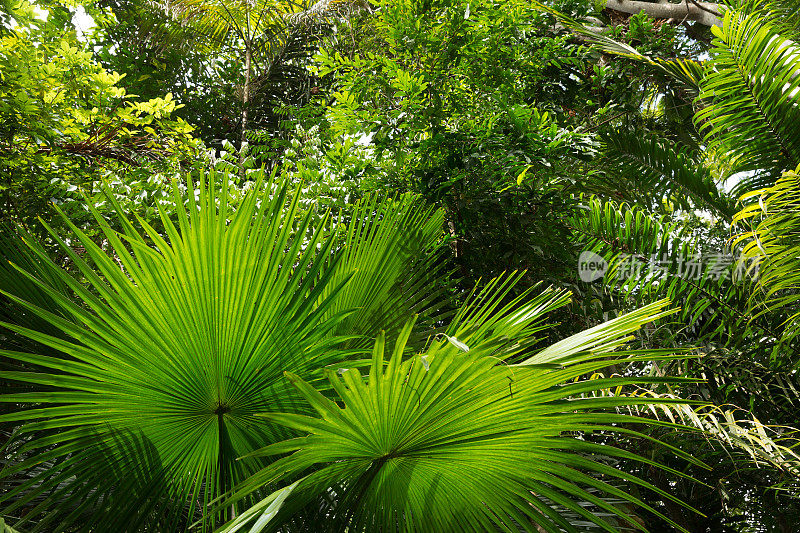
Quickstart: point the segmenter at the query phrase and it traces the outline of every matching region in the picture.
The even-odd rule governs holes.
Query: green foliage
[[[720,192],[710,171],[696,154],[683,147],[670,146],[656,135],[639,132],[613,131],[602,136],[605,146],[604,155],[608,160],[606,164],[610,180],[618,180],[631,186],[618,185],[610,188],[628,195],[626,199],[659,212],[663,204],[672,204],[675,208],[687,210],[693,207],[714,209],[715,214],[728,219],[732,217],[734,210],[729,199]],[[647,205],[653,201],[659,201],[658,205]]]
[[[767,324],[749,323],[751,316],[745,310],[750,288],[742,277],[746,267],[738,263],[735,253],[726,245],[724,229],[709,227],[701,221],[689,216],[671,218],[649,214],[647,208],[601,201],[593,197],[587,201],[584,209],[578,211],[571,222],[586,250],[597,254],[608,262],[608,268],[602,280],[603,286],[634,306],[667,297],[681,307],[678,323],[688,330],[676,334],[705,342],[739,343],[751,336],[770,332]]]
[[[407,226],[426,216],[426,211],[412,211],[412,199],[404,199],[394,208],[372,204],[355,219],[344,249],[332,256],[333,239],[321,226],[310,241],[304,240],[311,213],[296,221],[298,195],[289,193],[288,183],[260,180],[235,210],[228,202],[224,176],[218,189],[213,176],[199,185],[198,198],[189,190],[189,206],[184,210],[177,184],[173,184],[178,220],[174,224],[162,209],[164,238],[147,224],[139,233],[120,211],[123,234],[117,234],[96,210],[92,213],[115,253],[112,258],[77,227],[67,221],[85,251],[84,259],[53,234],[89,284],[85,287],[61,270],[56,279],[74,291],[81,305],[56,292],[46,279],[30,278],[61,307],[62,318],[36,305],[28,295],[4,295],[65,333],[67,340],[13,324],[5,327],[48,348],[35,354],[3,350],[3,355],[24,368],[0,372],[2,379],[18,383],[1,400],[29,406],[0,416],[2,422],[28,422],[7,450],[16,460],[2,472],[3,481],[12,485],[1,498],[7,517],[32,501],[36,506],[19,525],[36,520],[42,529],[56,517],[68,523],[92,523],[102,531],[155,523],[166,529],[182,528],[199,512],[207,529],[220,518],[204,514],[204,506],[264,463],[236,459],[286,434],[254,414],[267,410],[296,410],[296,399],[281,375],[286,368],[314,381],[326,365],[348,359],[350,353],[334,345],[373,332],[375,317],[402,324],[414,311],[431,318],[436,311],[435,301],[417,296],[423,288],[408,272],[410,253],[417,261],[441,229],[436,220],[421,228]],[[343,321],[359,301],[357,315],[365,321]],[[405,254],[391,247],[402,238],[408,247]],[[425,271],[418,275],[424,280],[435,272]]]
[[[780,341],[781,349],[793,354],[797,352],[797,340],[800,333],[800,267],[798,258],[800,254],[800,180],[797,171],[788,172],[772,187],[746,195],[745,200],[758,199],[757,203],[749,205],[737,215],[737,221],[751,223],[752,229],[738,236],[737,241],[744,244],[743,255],[753,261],[757,282],[750,301],[751,312],[758,316],[766,314],[781,314],[785,316],[784,328]],[[793,362],[800,365],[800,358],[794,355]]]
[[[200,36],[193,34],[190,29],[179,27],[170,16],[154,9],[146,3],[135,0],[100,0],[90,12],[97,27],[88,35],[95,59],[108,70],[125,74],[117,85],[145,100],[162,96],[169,91],[183,106],[174,111],[174,116],[181,117],[195,128],[193,133],[208,146],[219,147],[221,140],[236,137],[240,98],[235,94],[242,74],[238,59],[208,51]]]
[[[152,173],[176,171],[179,162],[196,154],[196,142],[191,136],[192,127],[171,115],[179,107],[170,94],[147,101],[138,101],[117,85],[123,75],[107,71],[92,60],[92,55],[76,37],[74,27],[65,32],[59,26],[59,7],[54,7],[48,22],[28,16],[26,26],[20,26],[0,38],[0,118],[0,139],[3,182],[0,186],[6,221],[13,220],[29,223],[38,216],[50,212],[49,202],[61,203],[74,218],[85,214],[80,193],[93,190],[94,183],[104,178],[120,180],[138,188],[136,184],[146,183]],[[18,10],[33,10],[33,5],[22,2]]]
[[[526,1],[406,0],[371,4],[349,0],[308,3],[106,0],[90,6],[0,1],[0,229],[0,435],[0,515],[23,530],[517,531],[786,531],[800,514],[796,431],[798,346],[797,197],[797,102],[796,2],[726,1],[725,24],[713,34],[690,24],[626,15],[587,0]],[[609,261],[602,283],[576,283],[574,262],[581,248]],[[97,26],[88,35],[75,30],[73,16],[87,12]],[[732,231],[737,193],[756,189]],[[667,314],[665,297],[679,307]]]
[[[800,115],[797,103],[800,66],[795,43],[778,33],[771,23],[758,16],[738,11],[727,11],[722,29],[714,28],[715,38],[713,48],[714,60],[706,71],[701,84],[700,100],[708,100],[709,104],[698,111],[696,119],[710,149],[731,160],[734,171],[753,172],[757,176],[744,180],[746,187],[751,189],[764,180],[776,180],[781,171],[795,168],[800,162],[800,134],[797,127]],[[740,184],[738,191],[748,190]]]
[[[690,139],[702,132],[703,156],[687,158],[697,147],[669,130],[665,137],[628,139],[611,135],[606,144],[607,159],[629,179],[648,182],[649,190],[636,187],[629,196],[635,205],[621,205],[592,198],[572,221],[579,239],[610,263],[601,286],[588,291],[596,298],[609,298],[613,307],[635,306],[668,296],[683,308],[677,323],[654,333],[647,341],[667,345],[701,347],[706,355],[696,362],[653,369],[707,378],[707,384],[680,389],[679,395],[693,394],[719,404],[727,402],[751,412],[756,430],[762,422],[779,427],[775,446],[751,441],[767,461],[759,468],[742,468],[740,458],[731,459],[721,450],[698,450],[698,455],[719,466],[711,473],[696,476],[716,489],[706,489],[696,483],[653,478],[660,487],[672,486],[707,510],[708,519],[681,522],[698,530],[745,531],[747,527],[760,527],[767,531],[785,529],[797,514],[797,469],[770,454],[796,446],[791,437],[798,401],[796,376],[797,350],[794,329],[795,291],[791,220],[795,217],[791,177],[772,188],[750,194],[760,198],[760,205],[751,205],[733,218],[737,221],[753,221],[753,227],[731,241],[731,226],[698,211],[685,213],[659,209],[663,191],[670,193],[676,182],[691,185],[675,204],[684,208],[702,208],[728,219],[736,194],[772,184],[783,170],[797,166],[792,146],[797,133],[796,101],[798,64],[792,29],[762,2],[754,12],[752,6],[726,11],[723,28],[713,28],[715,39],[704,66],[681,59],[665,62],[571,23],[570,27],[605,50],[654,66],[694,95],[695,122],[698,132],[690,130]],[[727,181],[733,193],[708,196],[699,184]],[[698,445],[694,441],[666,439],[684,450]],[[761,278],[759,262],[778,267]],[[767,254],[760,238],[775,246]],[[741,483],[729,484],[730,476],[739,476]],[[711,424],[717,435],[725,428]],[[749,434],[735,423],[740,436]],[[774,193],[776,202],[766,206]]]
[[[453,244],[462,272],[475,278],[522,265],[530,268],[532,278],[557,280],[568,263],[564,249],[550,246],[568,233],[557,221],[569,200],[568,194],[560,194],[570,183],[567,161],[588,157],[595,150],[591,137],[563,124],[579,108],[578,83],[567,74],[582,68],[579,55],[563,41],[542,35],[540,18],[527,4],[516,2],[493,3],[452,0],[433,4],[411,0],[383,4],[375,16],[355,17],[316,57],[314,72],[329,88],[321,135],[335,143],[343,135],[365,140],[374,155],[375,177],[365,185],[412,191],[445,208]],[[545,262],[557,265],[557,270],[538,268]]]
[[[575,378],[621,359],[637,359],[636,353],[612,352],[631,325],[634,330],[661,313],[658,304],[608,324],[602,335],[605,346],[583,351],[590,344],[585,333],[551,349],[531,365],[498,364],[498,338],[479,322],[465,323],[457,344],[450,337],[434,341],[420,354],[404,359],[410,325],[401,333],[387,362],[384,334],[378,337],[366,379],[355,368],[327,375],[342,404],[330,400],[294,374],[286,374],[317,413],[317,417],[272,413],[265,418],[308,435],[258,450],[257,455],[293,454],[279,459],[248,481],[240,492],[258,484],[302,477],[292,488],[281,510],[262,513],[261,528],[272,518],[277,523],[287,514],[329,490],[338,495],[332,508],[321,509],[317,530],[343,531],[492,531],[512,528],[527,531],[578,531],[557,512],[560,507],[573,512],[581,519],[611,531],[624,525],[637,526],[624,506],[611,505],[600,497],[606,495],[659,512],[608,483],[617,476],[670,497],[644,480],[611,469],[600,459],[588,459],[583,452],[610,457],[625,457],[655,466],[649,459],[608,446],[599,445],[574,437],[581,432],[595,431],[612,422],[636,424],[636,417],[599,415],[595,410],[637,401],[631,398],[581,396],[598,389],[635,383],[637,378],[579,380]],[[549,308],[565,303],[559,294],[546,292],[513,312],[528,324]],[[255,516],[246,515],[230,524],[224,531],[235,531]],[[524,331],[505,337],[503,345],[525,338]],[[495,338],[490,342],[479,342],[481,332]],[[602,473],[602,481],[585,473]],[[549,370],[547,364],[557,361],[561,364]],[[639,434],[627,426],[625,433]],[[588,502],[588,510],[576,502]]]
[[[284,167],[293,179],[301,181],[304,185],[304,195],[321,207],[335,211],[348,210],[357,199],[367,192],[379,189],[379,179],[377,175],[377,163],[373,148],[363,140],[354,135],[344,135],[333,140],[323,135],[318,124],[306,129],[299,124],[289,139],[289,145],[283,154]]]
[[[188,528],[196,519],[201,529],[212,529],[237,516],[250,518],[260,514],[263,526],[281,504],[297,510],[332,485],[346,489],[335,503],[336,519],[357,526],[394,519],[380,501],[394,501],[403,479],[393,476],[397,489],[366,490],[371,482],[389,475],[383,469],[361,478],[372,453],[336,456],[347,461],[327,466],[330,443],[302,438],[301,454],[270,464],[258,449],[271,443],[281,454],[297,448],[279,442],[308,428],[294,423],[309,412],[299,397],[333,404],[308,387],[322,387],[354,410],[354,367],[371,364],[370,386],[385,380],[402,395],[389,405],[417,418],[413,425],[398,427],[397,437],[429,427],[428,447],[450,433],[455,440],[441,452],[450,461],[421,461],[412,489],[450,500],[460,478],[462,507],[435,506],[444,514],[423,518],[413,497],[402,506],[407,526],[453,526],[473,518],[473,528],[522,522],[555,531],[570,524],[558,513],[564,508],[599,524],[612,524],[582,508],[583,500],[625,522],[633,521],[629,512],[595,495],[596,490],[658,513],[652,506],[583,471],[614,476],[674,498],[641,480],[581,454],[594,452],[659,465],[629,452],[562,435],[563,431],[596,431],[633,418],[597,413],[598,409],[637,403],[579,396],[596,389],[662,379],[572,380],[601,367],[650,359],[674,360],[673,352],[624,351],[624,345],[642,325],[667,315],[662,301],[528,355],[543,328],[543,315],[567,303],[567,293],[550,290],[532,298],[530,289],[505,304],[520,275],[495,280],[468,298],[439,336],[426,333],[446,319],[439,283],[444,277],[435,255],[427,255],[441,234],[442,211],[420,209],[411,196],[392,202],[367,200],[354,213],[339,250],[324,226],[309,234],[310,211],[298,219],[299,187],[291,194],[288,179],[272,181],[259,172],[253,188],[234,208],[226,186],[231,174],[210,177],[189,190],[186,208],[177,183],[172,183],[177,222],[162,208],[163,236],[144,221],[139,232],[116,204],[123,233],[116,232],[96,209],[91,211],[114,253],[112,257],[67,218],[66,222],[86,252],[81,257],[47,226],[82,276],[85,286],[51,262],[42,249],[32,244],[29,250],[45,267],[26,276],[33,284],[3,295],[64,334],[55,335],[7,322],[3,327],[38,344],[33,352],[3,350],[3,356],[17,365],[0,373],[12,386],[0,401],[23,406],[0,415],[2,423],[21,424],[7,446],[2,481],[8,488],[0,499],[5,517],[25,513],[16,525],[45,529],[90,524],[95,530]],[[381,370],[382,332],[372,362],[357,359],[363,339],[374,334],[378,323],[400,339],[386,374]],[[321,469],[293,488],[263,500],[260,485],[286,475],[300,475],[318,463]],[[425,355],[402,360],[412,333],[408,319],[418,315],[427,325],[410,345],[423,348]],[[405,418],[384,415],[354,414],[364,422],[395,424]],[[462,468],[449,469],[466,461],[480,467],[471,486]],[[328,391],[321,378],[343,372],[347,388],[334,379]],[[36,304],[34,298],[43,291],[58,314]],[[477,492],[487,477],[506,484]],[[282,376],[287,369],[300,386],[299,395]],[[415,463],[416,451],[404,447],[395,452]],[[209,509],[233,489],[238,497]],[[529,458],[523,471],[512,457]],[[364,481],[367,497],[353,496]],[[483,459],[508,453],[507,462]],[[491,406],[483,420],[470,416]],[[566,410],[562,398],[576,398]],[[240,514],[243,507],[256,504],[255,510]],[[339,454],[351,449],[338,443]]]
[[[418,2],[403,2],[384,5],[378,18],[363,22],[366,52],[348,56],[326,49],[317,57],[319,76],[334,76],[336,105],[330,107],[328,119],[334,131],[369,134],[377,148],[401,159],[390,163],[396,168],[387,168],[412,189],[442,196],[457,183],[475,173],[489,175],[499,189],[509,184],[531,162],[538,169],[547,167],[556,157],[581,150],[587,139],[558,125],[557,116],[534,105],[538,94],[556,90],[555,81],[546,79],[546,71],[558,69],[556,55],[560,43],[537,38],[534,28],[538,21],[523,5],[511,3],[501,5],[448,2],[433,7],[435,13],[423,14],[429,6]],[[567,64],[576,62],[574,58],[564,58]]]

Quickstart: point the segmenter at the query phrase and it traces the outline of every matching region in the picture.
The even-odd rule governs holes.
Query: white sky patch
[[[49,11],[47,10],[34,5],[32,9],[36,17],[37,18],[42,21],[47,21],[47,20],[49,16]]]
[[[360,137],[356,142],[357,145],[366,147],[367,146],[372,142],[372,139],[374,135],[373,131],[369,133],[361,133]]]
[[[89,15],[86,12],[83,6],[79,5],[76,10],[74,16],[73,14],[72,22],[76,29],[77,37],[82,40],[86,40],[86,36],[96,25],[94,19]]]

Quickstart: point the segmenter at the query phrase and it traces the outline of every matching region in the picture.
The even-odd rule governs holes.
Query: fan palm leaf
[[[307,231],[313,212],[298,217],[298,191],[291,192],[288,181],[262,178],[235,209],[227,201],[227,174],[203,179],[196,190],[190,184],[187,207],[178,211],[176,223],[162,212],[163,236],[140,219],[141,233],[120,213],[123,234],[115,232],[97,212],[96,219],[114,253],[110,256],[78,228],[67,221],[86,253],[79,256],[52,232],[88,284],[83,285],[55,266],[39,247],[30,248],[77,297],[77,302],[66,297],[52,284],[19,266],[18,271],[62,308],[63,317],[7,291],[4,295],[64,333],[57,336],[7,322],[3,326],[63,355],[3,350],[2,356],[27,368],[0,372],[0,379],[17,384],[0,401],[18,407],[0,416],[0,422],[17,427],[0,480],[6,489],[0,499],[5,516],[25,515],[18,526],[33,525],[44,530],[86,523],[101,531],[153,527],[164,530],[179,530],[202,516],[202,528],[210,528],[236,509],[227,508],[218,516],[208,516],[205,505],[264,465],[263,460],[235,461],[239,457],[290,434],[255,414],[269,410],[297,411],[299,397],[281,375],[287,368],[311,382],[319,382],[324,367],[352,356],[340,346],[343,340],[373,333],[371,323],[341,322],[350,311],[367,321],[381,307],[393,309],[388,317],[435,312],[435,303],[423,297],[420,279],[431,280],[436,271],[409,272],[410,256],[427,249],[441,232],[439,211],[418,209],[410,196],[383,207],[367,202],[354,219],[344,251],[333,253],[334,236],[325,236],[325,223],[315,232]],[[397,230],[405,241],[406,248],[387,260],[387,250],[397,244]],[[180,190],[174,185],[175,205],[184,205]],[[361,309],[349,308],[362,298],[371,298]],[[389,288],[375,293],[367,289],[385,283]],[[419,232],[401,231],[418,222]],[[414,259],[425,265],[424,253]],[[349,279],[357,281],[348,294]]]
[[[43,246],[34,239],[32,235],[20,227],[13,227],[2,225],[0,229],[0,278],[0,291],[14,295],[49,311],[63,316],[57,302],[13,265],[19,266],[26,272],[33,273],[41,279],[46,279],[51,287],[64,296],[69,296],[69,289],[60,279],[57,268],[50,262],[41,261],[40,256],[48,256]],[[51,327],[49,323],[4,297],[0,297],[0,321],[9,322],[39,330],[47,330],[52,334],[58,334],[57,328]],[[33,246],[36,252],[32,251]]]
[[[638,423],[637,417],[597,412],[610,407],[641,403],[638,398],[593,396],[592,391],[636,383],[638,378],[580,379],[584,375],[615,362],[643,359],[639,353],[618,351],[630,332],[663,313],[664,301],[550,347],[520,366],[505,364],[492,343],[453,342],[450,338],[438,339],[416,357],[404,357],[411,325],[401,333],[387,362],[385,336],[378,336],[367,377],[355,369],[327,373],[340,402],[333,402],[295,374],[286,374],[317,413],[317,417],[280,413],[265,414],[269,420],[308,434],[255,452],[267,456],[286,454],[240,487],[239,496],[263,484],[298,480],[270,496],[250,513],[230,523],[223,532],[273,530],[295,510],[325,491],[335,491],[337,503],[318,524],[318,531],[578,531],[555,509],[564,509],[607,531],[618,531],[606,517],[613,517],[636,529],[643,529],[622,506],[614,506],[599,495],[614,497],[661,516],[658,510],[610,483],[613,478],[671,497],[644,480],[607,466],[600,456],[625,458],[659,466],[636,454],[579,437],[583,433],[609,428],[609,424]],[[544,299],[550,304],[517,307],[530,318],[534,309],[547,309],[561,295],[549,292]],[[645,357],[671,359],[672,353],[651,353]],[[282,508],[270,505],[285,495]],[[623,432],[641,435],[627,425]],[[588,510],[578,503],[589,502]]]
[[[339,293],[325,315],[331,317],[350,311],[349,315],[337,321],[334,333],[340,335],[362,335],[361,345],[369,346],[379,330],[400,331],[410,315],[421,315],[430,328],[445,318],[443,285],[437,287],[446,276],[445,264],[437,250],[441,241],[444,224],[444,210],[423,205],[409,194],[395,199],[373,194],[361,201],[353,212],[352,221],[342,234],[343,244],[328,290],[333,292],[338,285],[347,282],[347,290]],[[328,292],[324,292],[322,298],[328,296]]]

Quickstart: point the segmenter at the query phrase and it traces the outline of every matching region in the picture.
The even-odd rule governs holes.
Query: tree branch
[[[630,14],[636,14],[643,12],[655,19],[675,19],[679,21],[691,20],[706,26],[722,25],[717,3],[705,2],[700,2],[692,0],[685,0],[680,3],[658,2],[659,3],[631,0],[608,0],[605,7],[614,11]]]

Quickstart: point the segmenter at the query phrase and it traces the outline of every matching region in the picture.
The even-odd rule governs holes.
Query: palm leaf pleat
[[[308,231],[313,211],[298,212],[298,190],[291,191],[287,181],[262,178],[235,209],[229,202],[226,174],[203,177],[196,189],[190,182],[186,205],[176,184],[173,201],[179,207],[175,222],[162,212],[163,236],[141,219],[141,233],[120,213],[121,233],[115,232],[99,213],[93,213],[113,253],[109,254],[67,219],[85,254],[75,253],[54,230],[50,232],[86,281],[81,283],[55,265],[38,245],[29,250],[56,275],[55,282],[17,265],[16,272],[58,305],[58,313],[6,290],[4,296],[61,332],[61,336],[8,322],[2,326],[47,348],[36,353],[2,350],[3,357],[25,368],[0,372],[0,379],[16,384],[0,401],[17,408],[0,416],[0,422],[17,427],[0,479],[6,489],[0,498],[4,516],[26,515],[19,523],[45,531],[89,522],[98,531],[118,531],[155,523],[165,530],[179,529],[202,515],[207,529],[219,518],[205,513],[207,504],[264,465],[263,460],[235,461],[254,450],[291,434],[256,414],[266,411],[301,409],[295,389],[282,376],[287,368],[313,383],[319,382],[324,367],[354,356],[342,343],[374,333],[370,320],[379,316],[398,329],[416,312],[434,321],[438,310],[435,290],[423,295],[421,281],[435,277],[436,268],[414,269],[411,259],[425,267],[427,250],[441,234],[440,211],[419,208],[413,196],[380,205],[369,199],[353,219],[344,248],[333,250],[334,236],[325,223],[314,232]],[[64,295],[62,285],[74,293],[75,300]],[[401,237],[406,248],[396,248]]]
[[[636,417],[597,412],[604,409],[640,403],[638,398],[595,395],[594,391],[634,384],[639,378],[582,379],[614,361],[637,361],[644,357],[668,360],[677,356],[669,352],[643,354],[621,349],[641,325],[665,315],[664,300],[541,350],[520,364],[508,364],[502,357],[553,306],[563,305],[563,293],[548,290],[530,303],[516,306],[516,313],[502,313],[495,325],[524,323],[517,336],[504,328],[493,333],[505,342],[485,342],[486,329],[464,321],[460,337],[440,336],[419,354],[405,358],[411,324],[399,335],[393,349],[386,347],[386,335],[378,336],[367,376],[355,368],[327,372],[339,402],[333,401],[293,373],[286,375],[316,411],[316,415],[269,413],[264,417],[306,435],[255,451],[254,456],[278,456],[276,461],[238,487],[230,502],[264,486],[284,485],[222,529],[227,533],[238,531],[272,531],[309,503],[320,511],[315,522],[318,531],[579,531],[562,516],[565,510],[604,530],[619,531],[614,524],[644,530],[626,507],[610,503],[615,498],[661,516],[658,510],[614,485],[613,480],[640,486],[670,500],[674,498],[636,476],[612,468],[601,457],[629,459],[659,467],[647,458],[581,436],[611,426],[630,435],[643,436],[630,427],[643,420]],[[319,496],[336,493],[335,505],[319,507]]]

